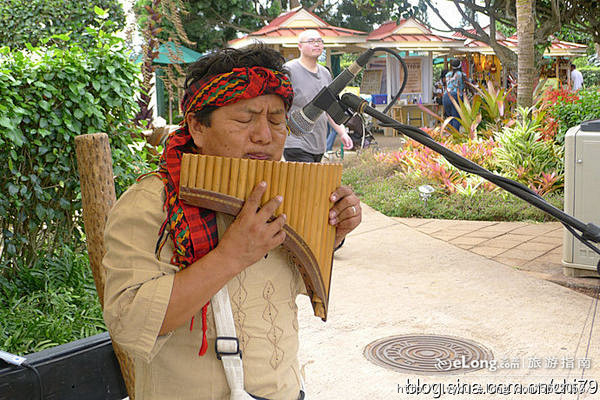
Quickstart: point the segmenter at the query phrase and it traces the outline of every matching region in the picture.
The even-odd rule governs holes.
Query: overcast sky
[[[440,12],[445,18],[447,22],[454,26],[459,27],[462,21],[462,18],[452,0],[432,0],[432,4],[437,4],[437,7]],[[428,12],[429,21],[432,26],[437,29],[443,30],[447,30],[447,28],[441,21],[433,11],[429,9]],[[489,23],[489,19],[479,15],[478,20],[483,27]]]

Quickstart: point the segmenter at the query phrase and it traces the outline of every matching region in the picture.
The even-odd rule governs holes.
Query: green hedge
[[[117,0],[95,0],[90,2],[75,0],[2,0],[0,4],[0,45],[8,46],[12,48],[24,48],[27,42],[36,47],[54,35],[69,34],[72,41],[87,45],[93,41],[91,37],[86,34],[86,26],[93,25],[98,15],[94,10],[97,6],[107,11],[107,15],[101,18],[108,17],[112,24],[103,24],[103,30],[109,32],[115,32],[124,28],[126,19],[122,4]]]
[[[110,136],[118,194],[123,191],[144,166],[143,154],[133,150],[132,129],[131,121],[137,110],[135,99],[139,70],[129,59],[121,40],[104,33],[88,29],[95,42],[94,46],[84,49],[75,44],[58,47],[37,48],[15,51],[5,47],[0,48],[0,153],[4,155],[0,168],[0,275],[7,276],[19,266],[32,266],[39,257],[56,256],[66,244],[76,250],[83,248],[83,237],[79,181],[74,146],[74,137],[84,133],[105,132]]]
[[[583,76],[584,80],[584,86],[587,87],[593,86],[600,85],[600,67],[583,67],[579,69]]]

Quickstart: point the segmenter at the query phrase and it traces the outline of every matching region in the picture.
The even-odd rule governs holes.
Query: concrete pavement
[[[600,379],[600,311],[594,316],[595,299],[544,279],[544,274],[553,275],[560,267],[560,227],[555,224],[542,224],[538,227],[520,223],[458,223],[454,221],[395,219],[387,217],[364,205],[364,221],[335,255],[328,321],[324,323],[312,315],[312,309],[306,297],[299,298],[301,347],[300,360],[309,399],[514,399],[600,399],[600,388],[594,387]],[[406,334],[421,335],[443,335],[475,341],[490,350],[497,361],[510,360],[511,368],[485,369],[459,374],[430,373],[418,375],[390,370],[371,363],[363,354],[365,347],[377,339]],[[583,375],[588,391],[577,395],[545,394],[515,394],[509,384],[533,385],[570,382]],[[482,384],[486,390],[504,385],[508,395],[465,393],[476,384]],[[448,394],[451,384],[462,387],[463,395]],[[422,388],[431,392],[416,394],[412,386],[418,380]],[[439,394],[443,384],[447,394]]]

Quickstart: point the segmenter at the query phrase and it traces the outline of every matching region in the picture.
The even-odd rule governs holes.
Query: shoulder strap
[[[212,297],[211,301],[214,317],[217,335],[215,343],[215,350],[217,357],[221,359],[231,394],[230,400],[252,400],[252,398],[244,389],[244,380],[243,367],[239,342],[236,333],[227,286],[226,284]]]

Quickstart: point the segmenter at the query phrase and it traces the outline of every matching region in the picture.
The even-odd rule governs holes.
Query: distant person
[[[583,77],[582,73],[578,70],[577,70],[575,65],[571,63],[571,75],[572,91],[574,92],[579,90],[582,89],[583,85]]]
[[[435,83],[434,88],[434,103],[437,104],[441,105],[442,103],[443,95],[446,90],[446,87],[445,78],[448,71],[447,69],[443,69],[440,75],[440,79]]]
[[[332,83],[332,77],[329,71],[317,62],[323,51],[324,43],[318,31],[314,30],[306,30],[298,35],[298,47],[300,51],[300,57],[286,63],[285,66],[288,70],[294,91],[294,97],[291,109],[288,115],[297,109],[305,106],[324,87]],[[337,124],[324,112],[317,120],[312,131],[301,135],[290,134],[287,138],[285,144],[284,156],[287,161],[312,162],[320,162],[326,150],[326,139],[328,131],[328,123],[341,139],[345,149],[352,149],[352,141],[343,125]],[[335,137],[329,139],[332,145]]]
[[[464,74],[460,71],[461,65],[460,60],[456,59],[451,61],[451,71],[446,74],[446,92],[445,92],[442,100],[444,111],[444,115],[447,117],[455,117],[450,121],[450,125],[454,127],[458,131],[460,128],[460,123],[457,118],[459,118],[459,113],[451,100],[451,96],[458,103],[458,97],[463,95],[464,91]]]

